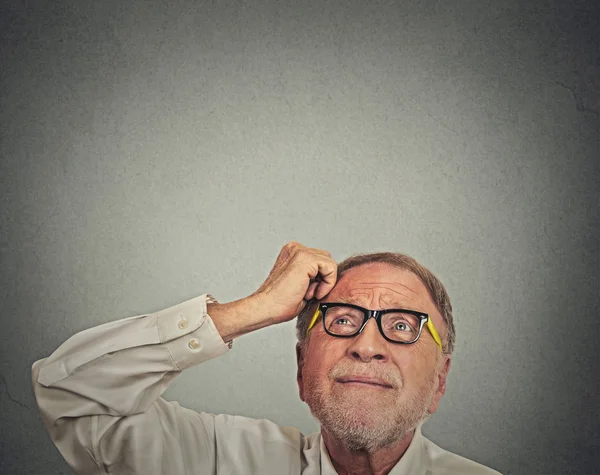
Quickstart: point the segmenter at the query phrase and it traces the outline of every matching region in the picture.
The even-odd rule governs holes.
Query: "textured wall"
[[[328,249],[339,260],[355,252],[394,250],[408,252],[440,275],[454,300],[458,337],[448,390],[440,410],[426,426],[426,434],[442,446],[510,474],[588,474],[600,472],[599,324],[600,82],[598,2],[456,0],[267,2],[112,1],[5,2],[1,15],[0,210],[0,345],[0,473],[51,475],[70,472],[41,426],[30,389],[31,362],[48,355],[74,332],[111,320],[160,309],[207,291],[224,301],[242,297],[257,289],[286,240]],[[181,374],[165,396],[193,409],[268,418],[310,432],[317,428],[296,393],[293,323],[243,337],[229,354]]]

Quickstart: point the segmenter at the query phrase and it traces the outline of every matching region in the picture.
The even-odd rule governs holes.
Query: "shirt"
[[[81,332],[71,337],[50,356],[33,363],[32,372],[34,393],[45,425],[53,442],[77,475],[117,474],[134,475],[276,474],[331,475],[336,473],[320,433],[305,436],[296,428],[279,426],[272,422],[239,416],[198,412],[181,407],[178,403],[165,401],[161,396],[171,381],[185,369],[230,351],[207,312],[207,300],[211,297],[206,294],[159,312],[117,320]],[[424,437],[419,426],[409,447],[392,471],[390,475],[451,475],[499,475],[495,471],[442,449]],[[215,379],[207,384],[219,384]]]

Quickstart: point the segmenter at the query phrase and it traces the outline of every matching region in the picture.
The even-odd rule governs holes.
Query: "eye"
[[[335,335],[351,335],[355,333],[363,322],[364,316],[362,311],[356,309],[343,306],[335,306],[326,310],[324,320],[325,329]]]
[[[396,331],[411,331],[410,327],[404,322],[398,322],[394,325],[393,329]]]
[[[333,324],[338,325],[350,325],[354,324],[347,318],[343,317],[338,317],[340,318],[336,318],[333,322]]]
[[[415,315],[411,313],[402,311],[393,311],[383,315],[381,323],[386,336],[394,341],[405,342],[414,342],[418,336],[420,325],[420,319]]]
[[[384,327],[390,331],[396,333],[407,333],[412,334],[416,333],[416,328],[418,328],[418,322],[413,320],[408,316],[400,315],[402,316],[395,316],[395,318],[391,318],[385,322]]]

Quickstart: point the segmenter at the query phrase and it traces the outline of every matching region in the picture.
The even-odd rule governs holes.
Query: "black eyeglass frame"
[[[424,326],[429,320],[428,314],[412,310],[404,309],[396,309],[374,310],[367,309],[354,304],[335,302],[329,302],[327,303],[320,303],[318,307],[322,315],[321,319],[323,323],[323,328],[328,335],[341,338],[349,338],[354,337],[361,333],[370,319],[373,318],[376,320],[380,333],[384,339],[392,343],[403,344],[413,344],[420,338]],[[387,337],[384,332],[381,323],[383,315],[394,312],[395,313],[407,313],[413,315],[418,318],[420,323],[418,333],[414,340],[405,342],[401,341],[393,340]],[[327,328],[325,321],[325,317],[327,309],[340,306],[353,308],[362,311],[364,315],[364,320],[359,329],[354,334],[342,335],[331,333]]]

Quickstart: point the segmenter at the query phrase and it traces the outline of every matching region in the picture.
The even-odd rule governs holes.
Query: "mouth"
[[[358,376],[348,376],[346,377],[338,378],[336,381],[347,386],[358,386],[375,388],[382,389],[392,389],[393,387],[391,384],[383,380],[373,378]]]

